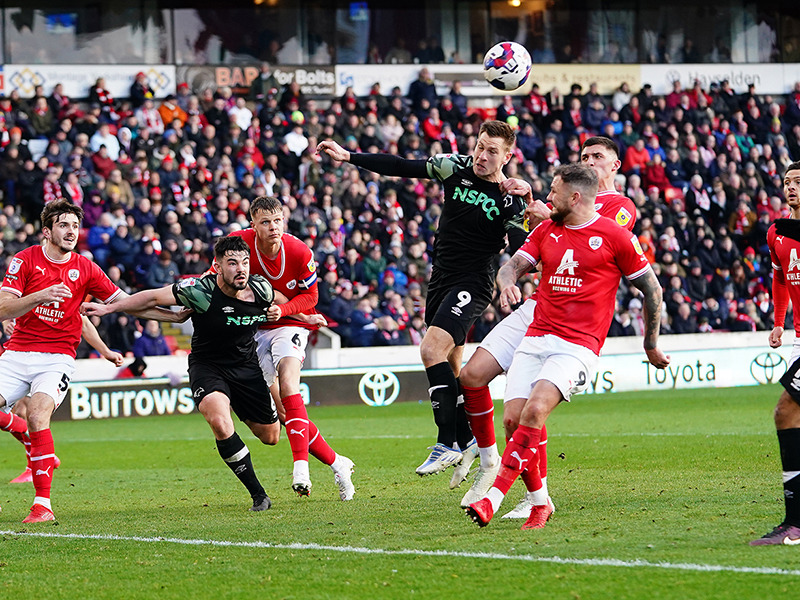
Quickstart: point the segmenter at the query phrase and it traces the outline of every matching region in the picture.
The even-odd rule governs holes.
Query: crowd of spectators
[[[214,238],[249,226],[248,203],[259,195],[274,195],[283,202],[287,230],[314,250],[319,266],[319,307],[348,346],[418,344],[424,332],[424,311],[433,239],[444,198],[437,181],[385,178],[315,154],[318,140],[333,139],[352,152],[384,152],[417,159],[444,152],[470,153],[482,118],[494,117],[495,111],[472,110],[456,81],[447,95],[439,97],[426,68],[405,92],[397,87],[384,96],[377,83],[367,97],[358,98],[349,88],[342,98],[306,99],[295,82],[281,90],[266,64],[247,97],[237,97],[226,87],[196,95],[183,83],[176,94],[157,101],[140,73],[126,99],[113,98],[100,78],[81,104],[65,96],[58,84],[48,97],[39,87],[34,98],[22,99],[15,90],[0,99],[0,183],[3,195],[0,235],[3,262],[28,245],[38,243],[36,219],[45,203],[64,196],[85,208],[80,250],[90,256],[126,291],[159,287],[207,270]],[[773,219],[788,215],[781,184],[785,165],[800,158],[800,84],[786,97],[759,96],[753,86],[739,95],[724,80],[704,91],[699,84],[684,91],[677,82],[670,95],[655,96],[648,84],[635,94],[625,83],[610,97],[575,84],[568,96],[534,87],[528,97],[504,97],[495,115],[518,129],[518,143],[505,174],[529,181],[537,198],[545,199],[556,166],[578,160],[582,138],[605,134],[619,145],[622,163],[616,187],[633,200],[639,211],[635,232],[665,289],[664,333],[771,329],[773,316],[766,232]],[[640,299],[622,282],[611,335],[642,334]],[[101,324],[110,346],[132,352],[140,331],[122,315]],[[496,305],[490,306],[469,336],[479,342],[504,315]],[[521,282],[525,297],[535,290],[535,273]]]

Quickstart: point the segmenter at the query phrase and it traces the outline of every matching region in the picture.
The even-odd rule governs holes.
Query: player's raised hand
[[[349,162],[350,158],[350,152],[341,147],[339,144],[331,140],[324,140],[318,143],[316,151],[317,154],[324,152],[330,156],[334,160],[342,162]]]
[[[502,308],[506,308],[510,306],[514,306],[518,304],[522,301],[522,297],[520,289],[515,285],[505,287],[501,290],[500,299],[500,305]]]
[[[328,324],[326,319],[323,315],[319,314],[313,314],[307,316],[307,321],[309,325],[325,326]]]
[[[509,178],[499,183],[500,188],[503,193],[508,194],[526,197],[527,196],[532,196],[532,191],[529,183],[521,179],[513,178]]]
[[[543,201],[539,200],[534,200],[528,203],[525,212],[524,217],[528,222],[531,230],[537,226],[540,223],[550,218],[551,211]]]
[[[61,282],[38,292],[40,296],[40,304],[47,304],[55,302],[63,302],[67,299],[72,297],[72,293],[69,287]]]
[[[660,349],[656,347],[656,348],[645,349],[646,354],[650,363],[657,368],[665,369],[670,363],[670,357],[664,354]]]
[[[122,354],[118,352],[112,351],[107,352],[109,353],[102,355],[106,360],[113,363],[117,367],[121,367],[123,362],[124,362],[124,358]]]
[[[784,327],[777,326],[769,333],[769,343],[770,347],[775,348],[779,348],[782,344],[782,336],[784,331]]]
[[[102,317],[112,312],[111,306],[92,302],[85,302],[81,304],[81,313],[89,317],[94,316]]]

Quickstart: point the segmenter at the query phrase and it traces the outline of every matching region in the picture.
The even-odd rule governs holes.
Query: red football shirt
[[[291,234],[285,233],[282,238],[281,248],[275,259],[270,259],[257,249],[255,229],[249,229],[233,232],[229,235],[242,237],[250,248],[250,267],[251,273],[264,276],[276,290],[282,293],[290,300],[317,285],[316,263],[312,250],[303,242]],[[262,324],[261,329],[272,329],[283,326],[301,327],[313,330],[319,329],[317,325],[310,325],[288,317],[281,317],[278,321]],[[315,308],[303,314],[317,314]]]
[[[637,212],[634,203],[627,197],[612,190],[598,192],[596,198],[595,210],[602,216],[612,219],[619,225],[632,232],[636,221],[636,216]]]
[[[555,335],[565,340],[588,348],[599,355],[613,317],[615,298],[621,274],[633,280],[645,274],[651,268],[640,248],[637,238],[611,220],[598,214],[585,224],[578,226],[569,226],[549,220],[542,223],[534,230],[517,253],[533,264],[542,263],[542,275],[537,291],[536,317],[525,335],[531,336]]]
[[[74,357],[81,338],[82,322],[79,307],[88,294],[105,303],[110,302],[120,293],[120,289],[110,281],[100,267],[81,255],[73,252],[64,261],[58,262],[48,257],[41,246],[32,246],[18,253],[11,261],[0,291],[8,292],[20,297],[32,294],[62,282],[72,290],[72,296],[63,302],[37,306],[17,319],[14,331],[7,345],[8,350],[24,352],[40,352],[66,354]]]
[[[791,301],[796,313],[800,304],[800,241],[778,234],[774,223],[768,230],[767,239],[772,265],[774,270],[773,285],[773,294],[775,306],[775,325],[783,327],[788,302],[785,296]],[[800,336],[800,318],[794,318],[795,335]]]

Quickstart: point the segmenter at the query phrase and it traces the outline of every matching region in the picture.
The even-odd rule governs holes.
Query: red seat
[[[171,353],[174,354],[179,348],[178,342],[174,336],[169,335],[165,335],[164,338],[169,348]]]

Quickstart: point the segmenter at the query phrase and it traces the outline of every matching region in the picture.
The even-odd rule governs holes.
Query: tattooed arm
[[[533,269],[534,265],[525,258],[519,254],[514,254],[510,260],[500,269],[496,278],[497,285],[500,291],[500,304],[503,308],[516,305],[522,300],[521,292],[516,283],[521,276]]]
[[[669,357],[662,352],[657,346],[657,342],[660,328],[662,303],[662,288],[651,267],[645,274],[629,282],[644,294],[643,311],[643,317],[645,326],[644,341],[644,349],[650,363],[659,368],[666,368],[670,361]]]

